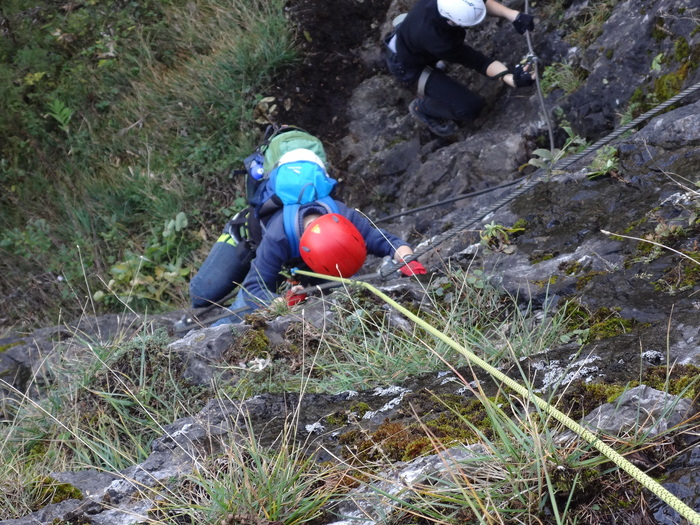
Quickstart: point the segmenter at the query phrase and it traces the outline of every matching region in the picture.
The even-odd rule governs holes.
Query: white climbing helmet
[[[437,5],[440,15],[446,18],[461,27],[468,27],[477,25],[483,21],[486,15],[486,7],[483,0],[437,0]]]
[[[297,148],[283,154],[279,159],[277,163],[278,166],[285,164],[306,161],[314,163],[325,170],[325,165],[321,158],[311,150],[302,148]]]

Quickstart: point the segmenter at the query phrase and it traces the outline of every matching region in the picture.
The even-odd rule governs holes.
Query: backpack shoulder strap
[[[286,236],[289,244],[292,257],[294,259],[300,257],[299,247],[300,231],[298,218],[300,206],[299,204],[290,204],[283,207],[283,222]]]
[[[327,213],[339,213],[339,209],[335,200],[330,196],[326,196],[321,198],[316,201],[317,203],[322,205],[327,211]]]
[[[269,124],[266,128],[261,142],[257,148],[256,151],[263,153],[265,148],[268,146],[273,137],[281,132],[283,126],[279,126],[275,124]]]
[[[283,222],[286,236],[291,250],[292,258],[300,258],[299,246],[301,234],[299,216],[299,212],[301,205],[297,204],[285,205],[283,209]],[[338,207],[335,201],[329,195],[318,200],[313,203],[323,207],[327,213],[338,213]]]

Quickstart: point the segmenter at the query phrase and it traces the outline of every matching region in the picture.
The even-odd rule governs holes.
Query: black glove
[[[519,13],[516,18],[513,22],[513,26],[514,26],[518,33],[523,34],[527,31],[534,31],[534,16],[524,13]]]
[[[531,72],[525,70],[523,65],[519,64],[509,69],[509,72],[513,74],[513,79],[516,87],[527,87],[533,85],[535,81],[533,77]]]

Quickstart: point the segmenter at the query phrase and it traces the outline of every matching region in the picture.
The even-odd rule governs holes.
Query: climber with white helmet
[[[435,134],[441,136],[451,136],[458,130],[455,122],[463,122],[475,119],[485,103],[481,97],[443,71],[443,62],[454,62],[475,70],[493,79],[498,79],[512,87],[525,87],[534,84],[534,74],[525,67],[517,66],[509,68],[504,64],[485,55],[465,43],[466,28],[478,25],[489,15],[509,20],[520,34],[534,30],[534,20],[532,16],[507,7],[494,0],[419,0],[402,20],[395,20],[395,29],[384,41],[389,52],[387,62],[391,73],[406,86],[417,86],[418,96],[409,105],[410,113]]]

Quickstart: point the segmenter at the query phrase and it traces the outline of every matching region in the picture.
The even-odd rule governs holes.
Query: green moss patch
[[[62,483],[49,476],[44,476],[37,479],[32,482],[32,490],[36,496],[34,510],[38,510],[50,504],[56,504],[71,499],[83,499],[81,491],[74,486],[68,483]]]
[[[578,421],[593,410],[604,404],[615,402],[619,396],[627,390],[643,384],[655,389],[696,401],[700,391],[697,384],[700,377],[700,367],[693,365],[679,365],[671,367],[661,366],[650,367],[643,372],[641,382],[637,380],[632,381],[627,384],[589,383],[582,381],[577,381],[568,385],[565,391],[556,400],[557,406],[561,409],[565,409],[571,418]]]
[[[684,258],[676,265],[667,268],[663,276],[654,283],[655,290],[673,294],[679,292],[694,289],[700,282],[700,253],[696,252],[686,252],[684,252],[692,261]]]
[[[21,344],[21,342],[14,342],[4,345],[0,345],[0,353],[4,352],[8,350],[13,347],[17,346]]]
[[[566,320],[567,331],[571,332],[576,331],[587,333],[584,342],[589,342],[601,340],[631,332],[638,324],[636,320],[623,318],[619,313],[621,308],[600,308],[592,312],[584,306],[576,301],[569,301],[564,308],[564,313]]]
[[[559,252],[550,252],[534,251],[529,258],[530,264],[537,264],[554,258],[559,255]]]
[[[372,433],[354,429],[342,435],[338,441],[345,447],[344,457],[351,461],[369,461],[387,457],[393,461],[409,461],[423,455],[434,453],[437,448],[454,446],[459,443],[477,442],[482,434],[490,439],[495,437],[488,411],[481,400],[455,395],[440,396],[439,400],[430,392],[424,391],[407,396],[407,401],[421,414],[438,413],[433,417],[427,417],[422,423],[389,421],[382,424]],[[509,404],[503,398],[490,400],[495,404],[502,404],[510,414]]]
[[[697,385],[698,379],[700,379],[700,367],[693,365],[677,365],[672,367],[662,366],[650,367],[645,373],[643,379],[643,383],[653,388],[696,401],[700,391]]]

